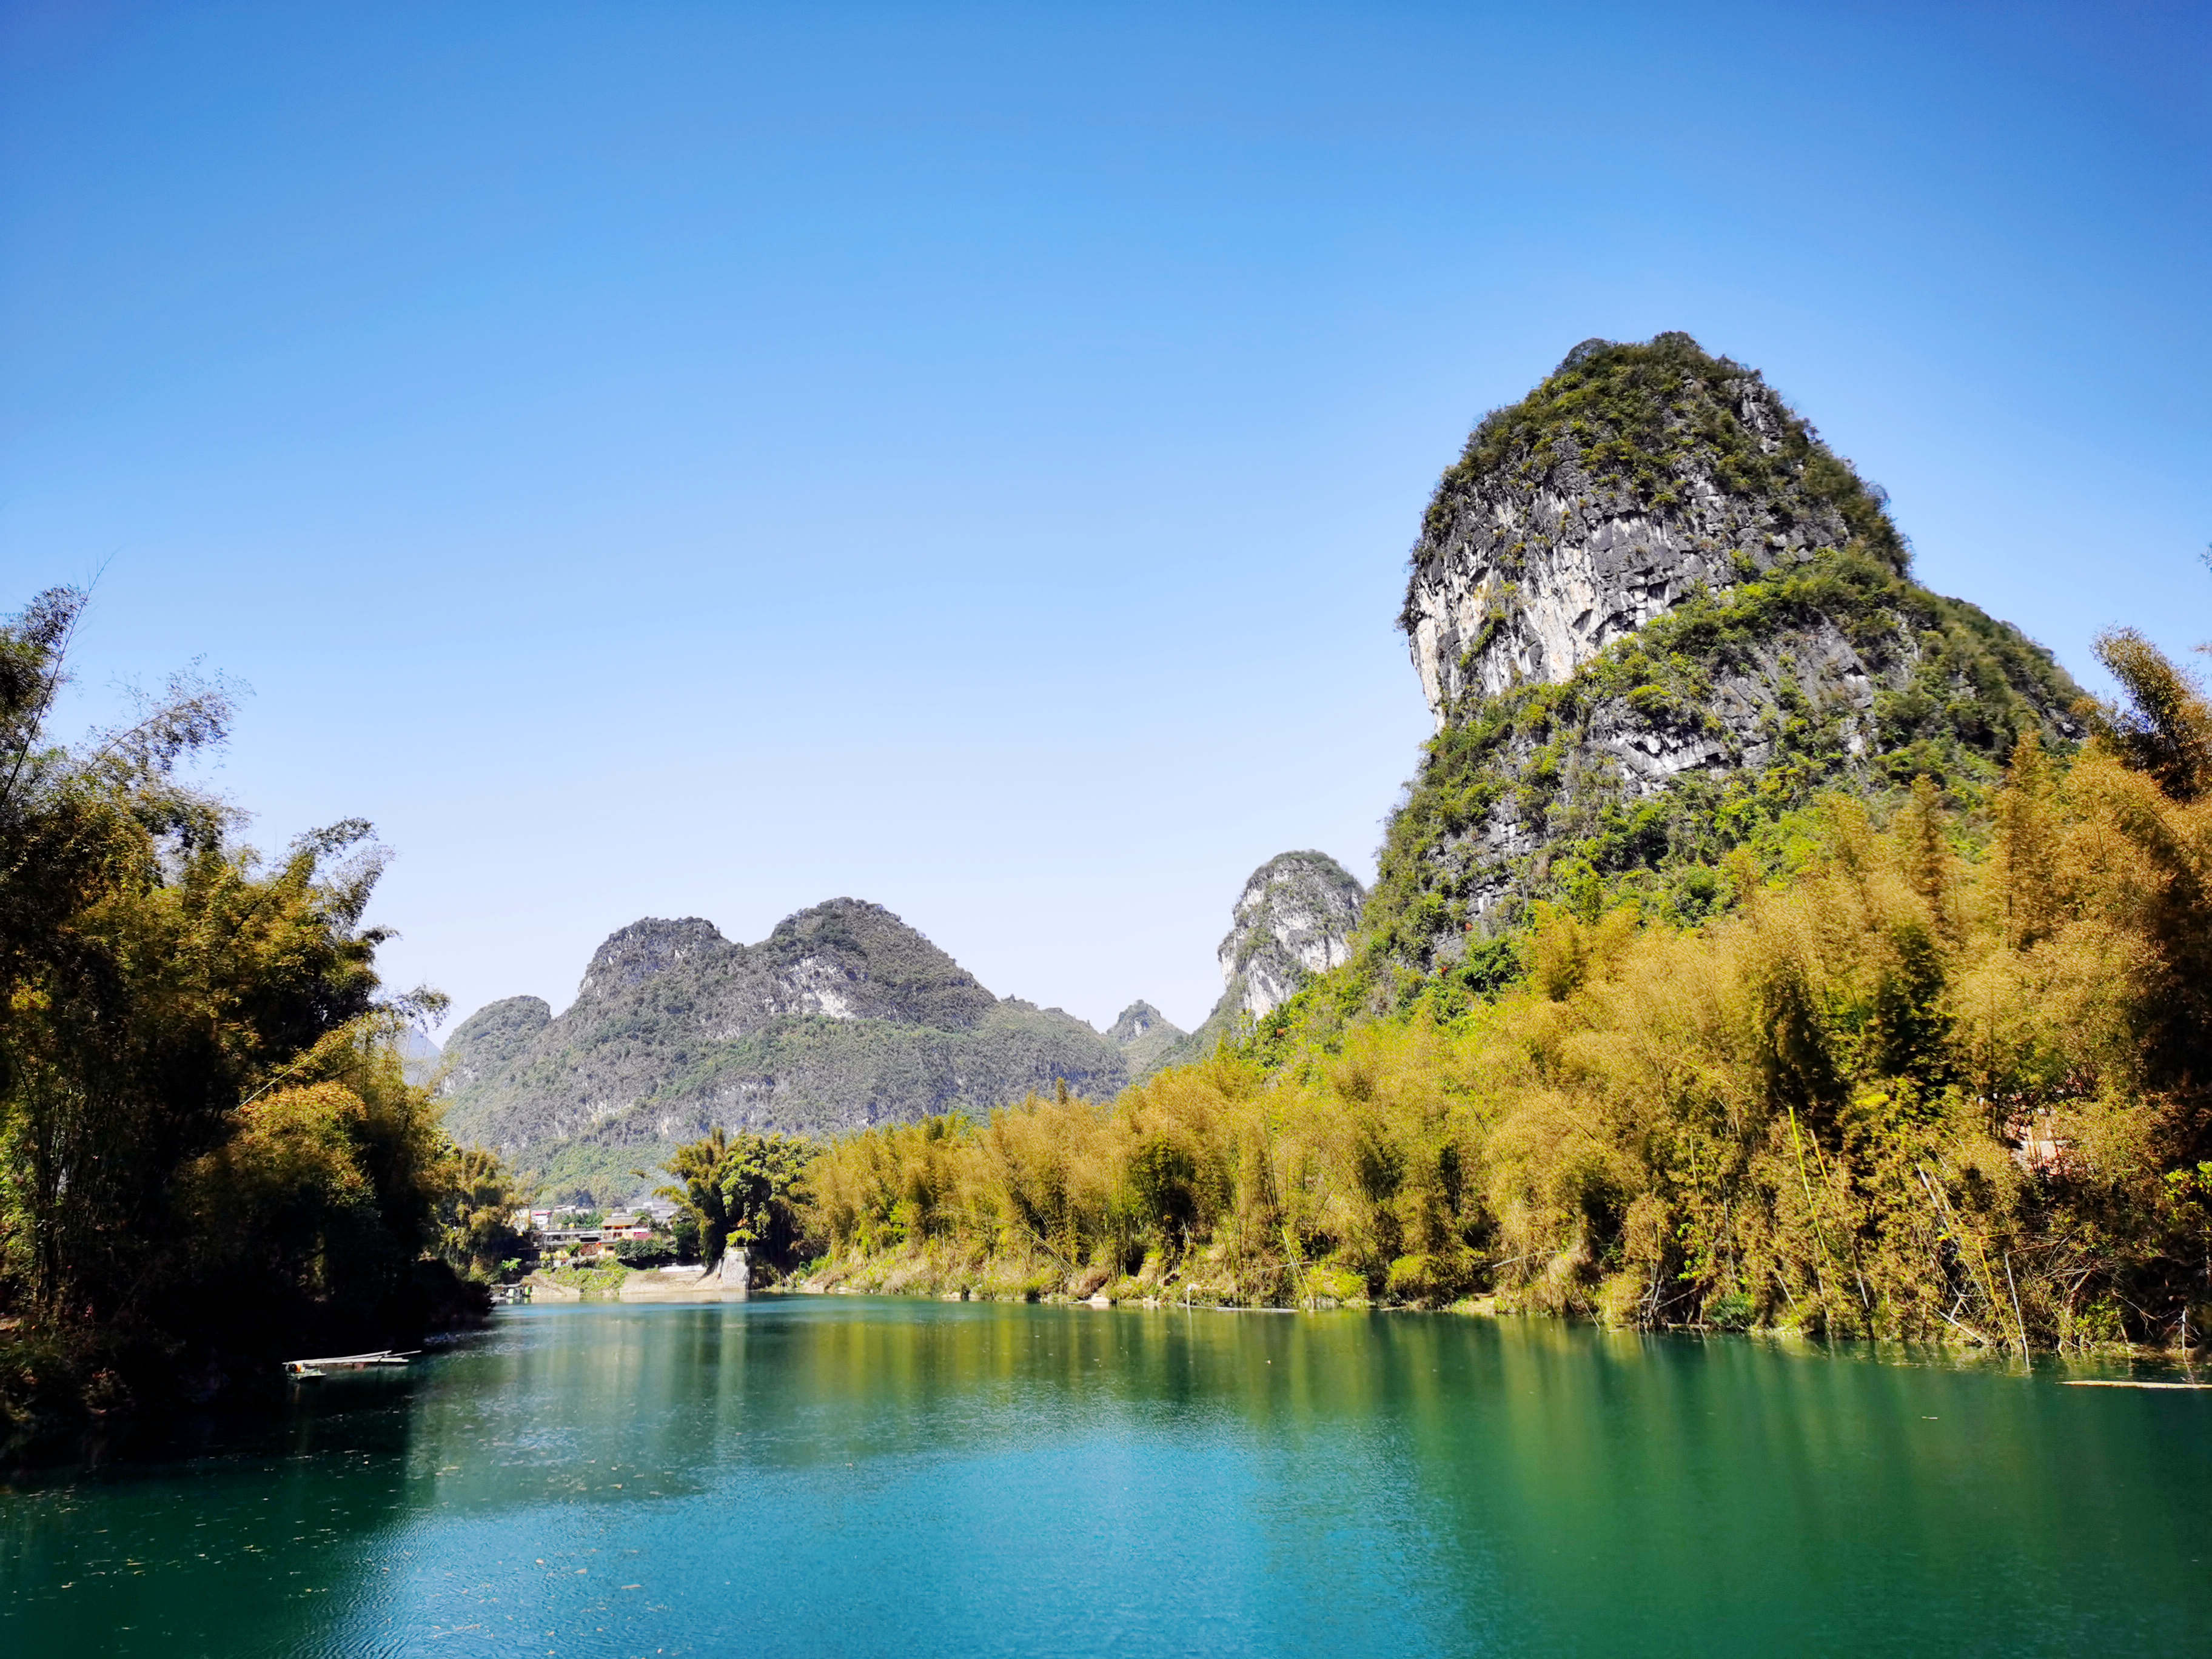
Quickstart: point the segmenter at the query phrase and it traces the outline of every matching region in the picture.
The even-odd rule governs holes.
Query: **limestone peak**
[[[579,1000],[601,1000],[628,989],[700,955],[731,948],[714,924],[696,916],[672,920],[648,916],[617,930],[601,943],[587,966],[579,990]]]
[[[1361,884],[1326,853],[1309,850],[1279,854],[1249,876],[1232,908],[1232,925],[1216,953],[1224,981],[1224,1006],[1245,1019],[1261,1018],[1289,999],[1308,979],[1344,963],[1365,895]]]
[[[1887,496],[1832,453],[1754,369],[1705,353],[1690,336],[1675,331],[1644,343],[1583,341],[1528,398],[1484,417],[1437,486],[1416,544],[1401,620],[1431,713],[1441,728],[1455,706],[1529,683],[1562,684],[1604,648],[1697,592],[1721,593],[1742,580],[1855,542],[1902,573],[1909,553],[1884,511]]]
[[[1527,397],[1483,418],[1435,489],[1416,540],[1401,623],[1439,732],[1389,828],[1362,935],[1381,957],[1423,972],[1452,966],[1543,898],[1591,905],[1629,890],[1661,912],[1695,920],[1727,899],[1726,860],[1830,790],[1881,797],[1925,775],[1969,793],[1993,781],[2024,732],[2060,744],[2080,734],[2070,711],[2081,694],[2044,649],[1969,604],[1920,587],[1880,487],[1866,483],[1753,370],[1672,332],[1638,344],[1585,340]],[[1478,980],[1497,965],[1487,950],[1468,963]]]

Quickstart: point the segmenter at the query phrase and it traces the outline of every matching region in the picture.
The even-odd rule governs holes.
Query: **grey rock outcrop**
[[[712,923],[696,917],[672,921],[647,917],[617,931],[601,944],[586,968],[579,992],[579,999],[607,1000],[690,959],[728,951],[729,943]]]
[[[1692,592],[1722,592],[1743,579],[1848,543],[1853,529],[1826,484],[1837,465],[1812,432],[1758,376],[1718,359],[1708,374],[1686,375],[1651,426],[1644,465],[1623,471],[1585,416],[1577,412],[1516,454],[1508,432],[1476,431],[1468,463],[1446,476],[1416,544],[1401,624],[1431,713],[1440,730],[1455,705],[1530,682],[1563,684],[1609,644],[1664,613]],[[1768,466],[1759,489],[1743,490],[1733,464],[1747,444]],[[1598,359],[1607,343],[1592,340],[1569,355],[1561,374]],[[1486,436],[1507,440],[1485,465]],[[1686,336],[1660,336],[1661,340],[1697,349]]]
[[[1437,486],[1413,550],[1401,625],[1439,733],[1391,827],[1364,932],[1386,955],[1422,971],[1449,964],[1534,899],[1628,882],[1689,915],[1711,899],[1717,861],[1778,817],[1837,787],[1875,797],[1924,775],[1969,783],[1992,779],[2022,732],[2061,744],[2080,734],[2069,710],[2080,693],[2044,649],[1971,605],[1917,586],[1881,490],[1863,482],[1756,374],[1674,333],[1640,345],[1587,341],[1522,402],[1486,416]]]
[[[722,1289],[743,1296],[749,1294],[751,1279],[751,1267],[749,1248],[733,1243],[726,1246],[713,1277]]]
[[[1233,906],[1231,927],[1217,951],[1217,959],[1224,980],[1224,1006],[1237,1018],[1249,1020],[1263,1017],[1286,1000],[1310,978],[1345,962],[1366,894],[1360,884],[1325,853],[1299,851],[1279,854],[1251,874]]]
[[[1231,928],[1216,951],[1225,988],[1206,1020],[1162,1056],[1155,1069],[1209,1057],[1224,1042],[1237,1042],[1249,1034],[1255,1022],[1279,1006],[1314,976],[1348,960],[1352,933],[1359,924],[1365,893],[1360,884],[1327,854],[1310,850],[1285,853],[1267,861],[1248,878],[1232,907]]]

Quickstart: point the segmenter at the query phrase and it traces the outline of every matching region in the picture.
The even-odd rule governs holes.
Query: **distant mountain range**
[[[558,1017],[538,997],[513,997],[481,1008],[453,1031],[437,1065],[450,1130],[463,1142],[491,1146],[552,1193],[611,1200],[635,1190],[635,1170],[654,1170],[672,1147],[718,1125],[821,1136],[960,1109],[980,1114],[1064,1084],[1073,1092],[1103,1100],[1164,1066],[1200,1057],[1343,954],[1363,896],[1359,884],[1325,854],[1297,852],[1269,861],[1246,883],[1219,953],[1225,992],[1198,1033],[1185,1033],[1146,1001],[1133,1001],[1104,1034],[1064,1011],[994,995],[945,952],[881,906],[843,897],[794,914],[756,945],[734,944],[702,918],[641,920],[609,936],[591,959],[573,1005]],[[410,1068],[428,1064],[431,1055],[410,1053]]]
[[[1184,1035],[1146,1004],[1134,1004],[1107,1036],[1061,1010],[994,996],[948,955],[881,906],[842,897],[787,917],[759,944],[735,944],[701,918],[641,920],[611,936],[592,957],[574,1005],[556,1018],[544,1000],[520,996],[486,1006],[458,1027],[446,1047],[441,1089],[449,1099],[447,1125],[459,1139],[491,1146],[557,1190],[584,1189],[605,1198],[634,1188],[633,1169],[653,1167],[672,1146],[718,1125],[821,1135],[962,1108],[980,1112],[1060,1085],[1092,1097],[1110,1097]]]

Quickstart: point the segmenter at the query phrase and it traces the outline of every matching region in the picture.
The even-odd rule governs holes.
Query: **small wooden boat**
[[[284,1361],[284,1368],[288,1375],[298,1377],[322,1377],[331,1369],[362,1369],[387,1366],[405,1367],[411,1358],[420,1355],[421,1350],[398,1352],[386,1350],[368,1353]]]

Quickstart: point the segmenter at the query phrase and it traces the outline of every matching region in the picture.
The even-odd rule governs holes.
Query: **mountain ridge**
[[[734,943],[702,918],[646,918],[616,931],[594,951],[572,1005],[557,1015],[538,997],[508,998],[484,1006],[458,1026],[446,1045],[441,1085],[453,1132],[494,1149],[552,1184],[614,1197],[635,1182],[629,1172],[714,1126],[818,1135],[953,1109],[985,1110],[1058,1085],[1098,1097],[1116,1093],[1131,1073],[1125,1047],[1063,1011],[994,996],[940,948],[880,905],[841,897],[793,914],[756,945]]]

